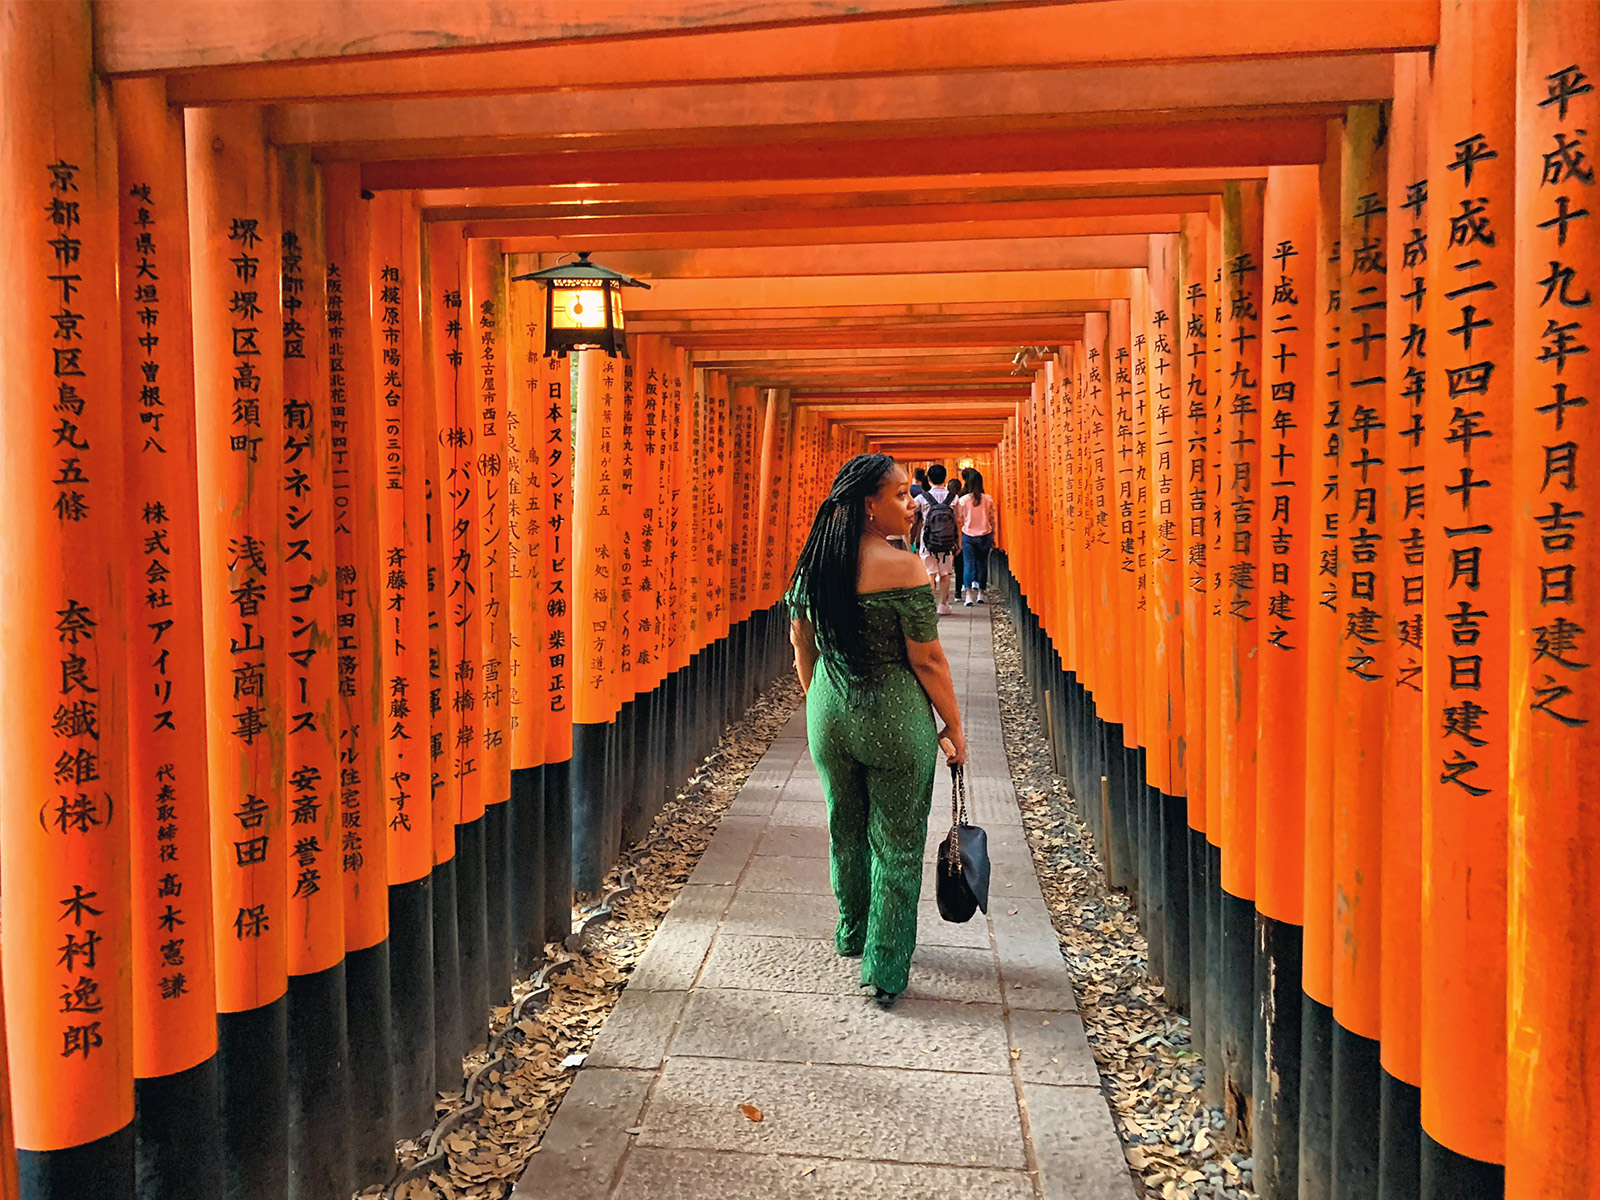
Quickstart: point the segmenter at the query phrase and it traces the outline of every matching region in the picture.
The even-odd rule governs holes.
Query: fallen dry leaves
[[[445,1158],[424,1176],[402,1182],[394,1191],[395,1200],[502,1200],[511,1193],[600,1029],[661,920],[698,861],[726,809],[800,701],[799,684],[787,676],[758,699],[742,721],[725,732],[715,751],[663,810],[643,841],[625,851],[604,885],[608,895],[631,873],[636,888],[616,901],[610,919],[593,927],[578,954],[553,944],[547,948],[547,960],[560,966],[549,975],[549,997],[543,1006],[529,1005],[513,1023],[516,1005],[535,989],[531,977],[516,981],[510,1003],[491,1010],[490,1039],[504,1049],[505,1059],[492,1067],[487,1045],[465,1059],[462,1085],[440,1095],[435,1109],[441,1125],[456,1117],[460,1124],[438,1141]],[[402,1169],[424,1160],[431,1130],[397,1146]],[[375,1200],[385,1193],[382,1185],[358,1192],[358,1200]],[[752,1122],[764,1119],[760,1109],[741,1106]],[[466,1084],[482,1070],[477,1089],[469,1099]]]

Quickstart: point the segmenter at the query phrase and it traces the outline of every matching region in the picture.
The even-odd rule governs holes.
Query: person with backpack
[[[936,463],[927,467],[930,486],[916,501],[919,511],[917,523],[921,558],[933,589],[939,615],[947,615],[952,611],[950,603],[953,586],[955,552],[959,545],[959,528],[950,489],[946,486],[947,472],[943,464]]]

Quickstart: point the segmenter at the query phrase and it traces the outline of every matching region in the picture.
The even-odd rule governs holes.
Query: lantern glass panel
[[[621,288],[610,288],[608,294],[612,317],[611,323],[614,330],[621,331],[624,327],[624,320]]]
[[[607,299],[605,289],[588,287],[576,288],[556,283],[552,289],[552,326],[558,329],[587,330],[603,330],[607,327],[606,316]]]

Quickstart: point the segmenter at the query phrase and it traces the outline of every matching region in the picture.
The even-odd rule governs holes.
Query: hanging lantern
[[[590,261],[588,252],[581,252],[577,261],[514,277],[515,281],[537,281],[545,285],[547,294],[545,353],[564,355],[573,350],[602,349],[611,357],[627,356],[621,288],[627,287],[649,288],[648,284]]]

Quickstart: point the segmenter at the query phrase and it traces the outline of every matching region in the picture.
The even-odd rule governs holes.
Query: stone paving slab
[[[811,1200],[1016,1200],[1034,1200],[1036,1194],[1029,1176],[1020,1170],[935,1166],[728,1152],[677,1150],[640,1146],[629,1155],[616,1194],[632,1200],[705,1200],[706,1196],[742,1200],[787,1200],[802,1195]]]
[[[993,874],[989,912],[959,926],[940,921],[933,899],[933,852],[948,830],[948,778],[941,770],[929,822],[917,948],[906,993],[890,1012],[873,1006],[859,986],[860,962],[836,955],[824,794],[805,744],[803,713],[789,721],[731,806],[687,885],[665,917],[514,1194],[524,1200],[778,1200],[800,1195],[825,1200],[1132,1200],[1133,1190],[1037,880],[1001,745],[987,608],[977,607],[942,619],[940,628],[969,731],[969,814],[988,831]],[[743,1104],[762,1110],[759,1123],[740,1111]]]

